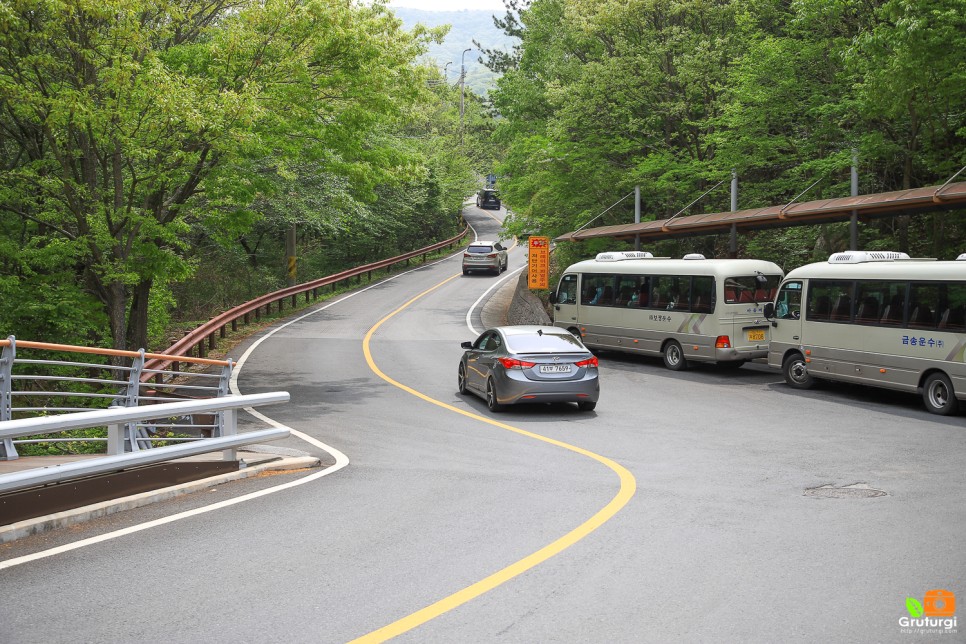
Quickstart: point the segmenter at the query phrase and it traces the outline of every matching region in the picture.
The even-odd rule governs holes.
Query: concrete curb
[[[303,469],[321,466],[320,459],[309,455],[297,456],[286,455],[278,456],[263,450],[258,452],[238,451],[238,458],[255,462],[236,471],[187,483],[102,502],[35,518],[0,527],[0,543],[6,543],[28,536],[88,521],[92,519],[166,500],[205,489],[223,483],[251,477],[266,472]]]

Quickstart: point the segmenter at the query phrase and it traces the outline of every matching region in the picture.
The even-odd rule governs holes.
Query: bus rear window
[[[724,301],[729,304],[742,303],[761,303],[773,301],[777,293],[778,286],[782,277],[778,275],[750,275],[726,278],[724,286]],[[763,277],[763,282],[758,280]]]

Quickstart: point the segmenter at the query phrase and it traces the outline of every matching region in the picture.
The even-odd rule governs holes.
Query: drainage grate
[[[837,487],[829,484],[813,488],[807,488],[804,492],[805,496],[821,498],[846,499],[861,499],[888,496],[886,492],[878,489],[872,488],[863,483],[856,483],[847,486]]]

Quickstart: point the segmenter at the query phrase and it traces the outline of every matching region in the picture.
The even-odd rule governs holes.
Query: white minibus
[[[567,268],[551,298],[554,309],[554,325],[568,329],[582,339],[587,347],[662,356],[666,367],[673,370],[685,369],[689,361],[709,362],[738,367],[748,360],[767,357],[770,326],[764,316],[764,304],[772,301],[784,272],[774,263],[748,259],[706,259],[700,254],[686,255],[683,259],[655,258],[649,252],[601,252],[595,259],[577,263]]]
[[[768,355],[768,365],[782,369],[786,382],[794,388],[810,388],[816,378],[858,383],[921,394],[928,411],[948,416],[958,409],[957,399],[966,399],[966,365],[963,358],[966,345],[966,260],[966,254],[957,261],[937,261],[933,259],[910,259],[908,254],[890,251],[851,251],[832,254],[827,262],[813,263],[793,270],[785,277],[774,304],[765,308],[773,327]]]

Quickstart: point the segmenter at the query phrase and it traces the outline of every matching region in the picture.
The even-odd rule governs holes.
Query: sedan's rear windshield
[[[577,339],[570,333],[545,333],[541,335],[535,333],[524,335],[512,335],[507,338],[508,349],[515,353],[572,353],[576,351],[585,352],[587,351]]]
[[[467,252],[472,253],[488,253],[493,252],[492,246],[472,246],[472,245],[467,248]]]

